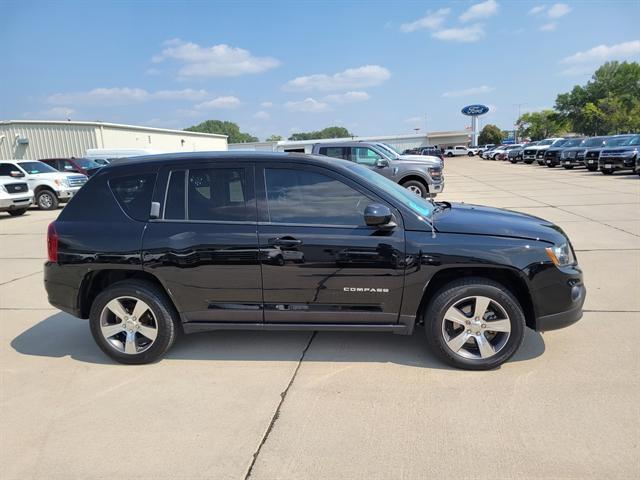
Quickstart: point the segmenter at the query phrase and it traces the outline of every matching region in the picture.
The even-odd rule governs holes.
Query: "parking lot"
[[[49,307],[42,283],[46,228],[58,213],[33,210],[21,217],[0,216],[0,359],[2,375],[0,459],[3,479],[26,478],[273,479],[329,478],[637,478],[640,474],[640,359],[636,329],[640,324],[640,180],[637,175],[604,175],[579,169],[571,171],[465,157],[446,160],[446,191],[439,199],[509,208],[555,221],[569,234],[583,269],[588,290],[584,318],[572,327],[544,334],[528,332],[524,344],[512,360],[496,371],[480,372],[453,370],[436,360],[426,349],[421,328],[410,337],[374,333],[216,332],[181,338],[163,361],[147,366],[125,366],[113,363],[94,345],[87,323]]]

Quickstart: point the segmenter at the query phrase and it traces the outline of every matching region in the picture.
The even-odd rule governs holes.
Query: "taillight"
[[[56,231],[55,226],[55,221],[49,224],[47,232],[47,246],[48,260],[51,262],[57,262],[58,252],[58,245],[59,237]]]

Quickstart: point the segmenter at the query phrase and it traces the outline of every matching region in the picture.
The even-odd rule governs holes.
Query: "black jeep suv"
[[[80,318],[88,318],[95,342],[108,355],[121,363],[147,363],[167,352],[180,330],[187,333],[221,329],[382,331],[409,335],[417,324],[425,324],[426,342],[445,361],[459,368],[492,369],[509,359],[521,345],[526,327],[542,331],[564,327],[580,319],[585,295],[581,272],[568,238],[559,227],[540,218],[500,209],[426,200],[365,167],[349,161],[299,154],[229,152],[158,155],[115,161],[96,173],[49,227],[44,283],[51,304]]]

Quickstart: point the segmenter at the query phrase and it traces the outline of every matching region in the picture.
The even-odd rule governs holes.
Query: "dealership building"
[[[313,144],[328,142],[352,141],[382,142],[390,145],[401,152],[407,149],[430,145],[434,145],[445,148],[449,146],[461,145],[468,146],[471,140],[470,131],[444,131],[442,132],[432,132],[420,135],[416,134],[404,135],[369,136],[328,139],[322,139],[299,141],[292,141],[286,140],[274,142],[254,142],[229,144],[229,150],[271,151],[290,152],[301,152],[310,153]]]
[[[100,122],[62,121],[10,121],[0,121],[0,160],[21,159],[66,158],[85,156],[88,149],[120,149],[143,150],[149,153],[201,151],[216,151],[227,150],[227,135],[202,133]]]

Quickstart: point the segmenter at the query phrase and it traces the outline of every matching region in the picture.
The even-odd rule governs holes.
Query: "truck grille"
[[[586,158],[598,158],[599,154],[599,151],[590,151],[586,153]]]
[[[83,185],[87,182],[87,177],[83,175],[77,175],[75,176],[69,176],[68,179],[70,187],[79,187]]]
[[[28,192],[28,187],[27,183],[12,183],[10,184],[5,184],[5,187],[8,193],[13,194],[15,193]]]
[[[525,155],[534,155],[536,154],[536,150],[530,149],[525,149],[523,153]]]

